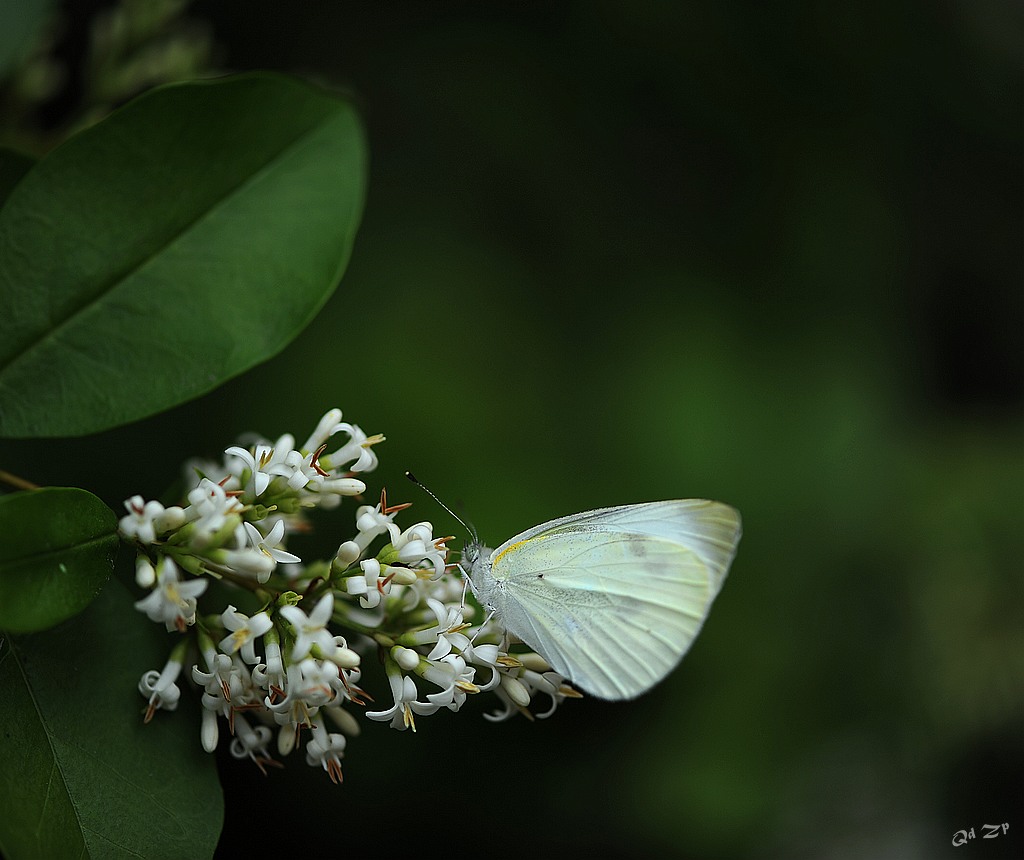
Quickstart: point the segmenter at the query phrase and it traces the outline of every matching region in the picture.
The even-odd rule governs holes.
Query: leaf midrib
[[[108,541],[113,541],[116,545],[117,537],[117,532],[112,530],[101,535],[97,535],[92,537],[52,549],[27,555],[4,557],[0,557],[0,571],[9,570],[33,563],[43,563],[54,560],[71,551],[82,549],[87,549],[95,545],[101,545]]]
[[[20,649],[15,642],[14,637],[9,637],[8,642],[12,656],[24,683],[26,691],[37,716],[39,724],[45,735],[54,769],[60,774],[60,782],[77,825],[77,830],[82,840],[84,850],[86,848],[84,835],[85,827],[80,815],[78,806],[75,802],[57,752],[55,743],[49,725],[37,700],[33,686],[31,685],[22,660]],[[47,799],[48,801],[53,780],[47,780]],[[37,822],[36,833],[44,820],[42,814]]]
[[[231,187],[198,215],[186,222],[163,242],[157,250],[111,278],[96,291],[91,294],[87,300],[75,308],[54,326],[43,331],[39,337],[31,341],[19,352],[15,354],[5,363],[0,363],[0,388],[5,373],[44,343],[59,336],[60,332],[115,290],[122,284],[164,254],[199,224],[223,207],[243,189],[257,181],[288,153],[293,151],[341,113],[344,106],[339,103],[330,105],[331,110],[318,121],[271,155],[259,168]]]

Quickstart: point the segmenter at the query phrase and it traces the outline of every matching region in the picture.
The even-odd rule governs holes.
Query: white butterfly
[[[621,700],[639,696],[660,681],[677,665],[699,632],[728,571],[741,534],[740,513],[723,503],[703,500],[671,500],[598,509],[553,520],[519,534],[492,551],[475,542],[467,547],[464,559],[475,595],[506,629],[543,656],[553,668],[583,690],[603,699]]]

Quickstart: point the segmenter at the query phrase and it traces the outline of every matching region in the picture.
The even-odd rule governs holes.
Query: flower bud
[[[204,708],[201,715],[201,743],[205,752],[212,753],[216,749],[219,738],[219,731],[217,713],[213,710],[208,710]]]
[[[525,652],[516,655],[524,667],[533,671],[542,673],[550,670],[551,668],[548,662],[539,654],[535,652]]]
[[[391,649],[391,655],[400,668],[407,672],[412,671],[418,667],[420,660],[420,655],[417,651],[397,645]]]
[[[386,567],[386,575],[391,577],[391,582],[397,585],[403,585],[407,586],[416,582],[418,578],[415,571],[407,567],[391,566]]]
[[[332,653],[325,655],[326,659],[343,669],[353,669],[359,666],[361,659],[359,654],[353,650],[343,646],[338,646]]]
[[[363,481],[352,478],[325,479],[321,485],[321,492],[332,493],[339,495],[350,496],[359,495],[366,492],[366,485]]]
[[[520,707],[525,707],[529,705],[530,699],[530,694],[526,687],[518,680],[506,674],[501,681],[501,687],[509,697],[513,703]]]
[[[139,556],[137,562],[135,578],[136,583],[142,588],[151,588],[154,584],[156,580],[156,575],[155,568],[146,556]]]
[[[297,737],[297,731],[295,726],[291,722],[280,725],[277,738],[277,747],[279,754],[283,757],[288,755],[295,747]]]
[[[326,713],[343,733],[351,737],[359,736],[361,730],[361,726],[352,714],[346,708],[330,706],[323,709]]]
[[[361,553],[359,545],[354,541],[349,540],[341,544],[337,550],[336,557],[339,562],[346,567],[354,563],[359,557]]]
[[[166,509],[154,518],[154,526],[157,533],[160,534],[179,528],[186,523],[186,516],[183,509],[179,506],[173,506]]]

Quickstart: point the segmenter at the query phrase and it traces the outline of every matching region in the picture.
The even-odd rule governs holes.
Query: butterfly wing
[[[489,559],[495,607],[504,626],[544,656],[554,668],[589,693],[605,699],[627,699],[639,695],[661,680],[676,666],[697,635],[727,573],[740,536],[740,515],[728,505],[704,500],[678,500],[602,509],[559,519],[522,533],[499,547]]]

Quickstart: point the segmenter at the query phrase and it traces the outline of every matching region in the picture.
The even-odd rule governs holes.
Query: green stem
[[[332,621],[355,632],[374,637],[381,632],[378,628],[361,624],[350,619],[344,613],[336,612],[332,616]]]

